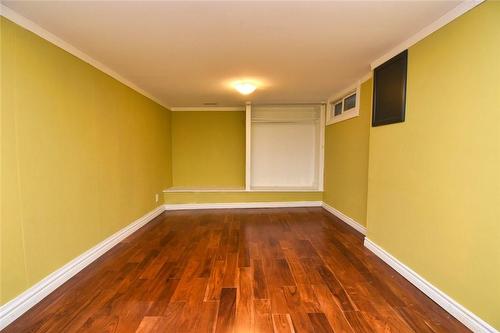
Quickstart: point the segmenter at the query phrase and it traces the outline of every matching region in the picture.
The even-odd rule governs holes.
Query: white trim
[[[0,331],[52,292],[117,244],[148,223],[164,211],[177,210],[249,208],[307,207],[322,207],[363,234],[367,233],[366,228],[344,214],[325,203],[320,201],[292,201],[288,202],[261,202],[227,203],[177,204],[166,204],[158,207],[122,229],[52,273],[17,297],[0,307]],[[454,300],[369,239],[365,237],[364,246],[376,255],[458,320],[474,332],[498,333],[498,331]]]
[[[363,245],[376,255],[395,270],[412,284],[454,317],[474,332],[494,333],[498,333],[497,330],[474,314],[428,281],[386,251],[381,247],[366,237]]]
[[[252,186],[248,192],[322,192],[324,191],[317,188],[319,187],[315,186],[308,186],[300,187],[288,186],[290,187],[284,186]]]
[[[216,188],[204,187],[206,188],[200,187],[199,188],[193,187],[171,187],[164,190],[162,191],[165,193],[192,193],[201,192],[205,193],[218,192],[247,192],[244,187],[224,188]]]
[[[69,262],[62,267],[53,272],[15,298],[0,307],[0,331],[56,289],[117,244],[162,213],[166,208],[162,205],[141,217],[135,221]]]
[[[322,206],[322,207],[329,212],[337,217],[344,222],[349,225],[356,230],[364,235],[366,235],[366,227],[362,225],[358,222],[344,214],[343,213],[324,202],[323,201]]]
[[[322,191],[322,183],[321,179],[323,163],[324,121],[324,103],[309,103],[307,104],[265,104],[254,106],[248,106],[247,117],[247,128],[246,189],[250,191],[275,191],[279,192],[294,191]],[[264,158],[270,154],[275,156],[277,165],[270,169],[269,161]],[[282,135],[277,147],[269,147],[269,142],[275,140],[275,135]],[[284,175],[272,177],[272,173],[280,168],[289,170]],[[298,137],[296,130],[289,124],[303,124]],[[301,147],[300,151],[291,153],[289,147],[296,145]],[[255,148],[255,136],[256,130],[259,134],[259,145]],[[296,168],[287,169],[288,165],[297,164]],[[302,184],[297,184],[295,180],[302,178]],[[255,155],[262,157],[256,164]],[[259,180],[255,179],[257,170],[259,174]],[[288,147],[282,143],[287,141]]]
[[[245,106],[194,106],[192,107],[171,107],[170,110],[176,112],[180,112],[199,111],[221,111],[228,112],[241,111],[245,111]]]
[[[465,0],[442,16],[412,36],[405,40],[395,47],[388,51],[370,64],[372,70],[385,62],[423,39],[465,13],[483,2],[485,0]]]
[[[118,81],[139,93],[164,107],[168,109],[170,108],[164,101],[152,95],[135,84],[122,76],[107,66],[98,61],[74,46],[41,27],[32,21],[16,12],[3,4],[0,4],[0,15],[6,18],[27,30],[28,30],[51,43],[68,52],[74,56],[96,68],[102,72],[112,77]]]
[[[359,116],[360,105],[360,92],[361,82],[358,80],[357,84],[342,92],[342,94],[337,96],[333,98],[329,98],[326,110],[327,114],[326,119],[326,126],[339,122],[353,118]],[[346,111],[343,110],[344,104],[345,99],[353,94],[357,94],[356,95],[355,107]],[[341,102],[342,112],[341,114],[336,116],[332,116],[333,106],[339,103],[337,102]]]
[[[280,208],[303,207],[321,207],[322,203],[321,201],[291,201],[287,202],[260,202],[220,203],[201,203],[179,204],[165,204],[164,206],[166,211],[175,210],[186,210],[209,209],[223,209],[246,208]]]
[[[326,113],[326,126],[339,122],[353,118],[359,116],[360,105],[361,91],[361,85],[365,82],[372,78],[374,72],[370,71],[358,80],[353,84],[342,90],[334,94],[327,100],[325,113]],[[330,113],[331,103],[338,101],[347,97],[350,93],[356,91],[357,94],[356,101],[356,106],[354,109],[344,112],[340,115],[332,118]]]
[[[337,93],[333,95],[329,98],[328,99],[327,103],[338,101],[350,95],[355,92],[358,92],[360,86],[362,82],[361,80],[357,80],[355,83],[345,88]]]
[[[325,138],[326,116],[327,108],[327,104],[323,103],[321,106],[320,124],[319,135],[319,159],[318,164],[319,162],[318,169],[318,190],[323,192],[324,188],[324,158]]]
[[[330,119],[326,122],[325,126],[327,126],[340,122],[360,116],[359,115],[359,107],[356,107],[351,110],[342,113],[341,115],[335,116],[332,119],[329,115]],[[331,108],[332,103],[329,103],[329,107]],[[331,112],[331,110],[328,111]]]
[[[323,192],[323,190],[320,190],[316,187],[252,187],[248,189],[240,187],[236,188],[220,188],[186,187],[171,187],[162,191],[165,193],[222,193],[233,192],[242,193],[244,192],[249,193],[272,192],[287,192],[285,193],[294,192]]]
[[[340,100],[343,96],[344,97],[351,92],[355,90],[362,84],[372,78],[373,74],[373,70],[371,70],[365,74],[358,80],[357,80],[352,84],[334,93],[328,98],[327,103],[330,101]]]
[[[359,81],[360,85],[365,82],[372,78],[373,74],[373,73],[374,72],[370,71],[362,77]]]
[[[351,92],[355,90],[362,84],[372,78],[373,74],[373,73],[372,69],[370,71],[363,75],[360,79],[355,81],[356,82],[352,84],[341,90],[336,93],[332,94],[328,100],[331,101],[339,100],[343,97],[344,97]]]
[[[246,132],[245,144],[246,148],[245,149],[245,189],[250,192],[251,188],[251,118],[252,120],[251,113],[251,103],[247,101],[245,108],[246,115],[245,126],[245,134]]]

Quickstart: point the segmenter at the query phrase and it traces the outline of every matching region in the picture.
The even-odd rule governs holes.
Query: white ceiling
[[[2,3],[97,60],[169,106],[194,106],[214,102],[220,105],[238,105],[247,100],[259,103],[271,103],[320,102],[359,79],[368,72],[370,63],[459,4],[459,1],[366,1],[322,2],[306,1],[300,2],[280,1],[274,2],[248,1],[229,2],[101,1],[4,1]],[[227,84],[237,79],[257,79],[263,85],[249,97],[241,96]]]

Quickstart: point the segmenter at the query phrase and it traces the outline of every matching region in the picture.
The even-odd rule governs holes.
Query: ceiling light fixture
[[[240,93],[244,95],[248,95],[252,93],[257,89],[256,85],[250,82],[236,82],[234,86],[236,90]]]

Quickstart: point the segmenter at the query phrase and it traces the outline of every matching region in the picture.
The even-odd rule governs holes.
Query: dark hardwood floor
[[[282,209],[210,210],[166,212],[114,248],[69,281],[5,329],[6,332],[274,332],[468,332],[467,329],[370,252],[363,247],[361,235],[319,207]]]

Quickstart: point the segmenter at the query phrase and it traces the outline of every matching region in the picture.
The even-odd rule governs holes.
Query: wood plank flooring
[[[9,332],[248,332],[468,332],[467,329],[370,252],[363,247],[361,235],[321,208],[289,208],[279,209],[209,210],[166,212],[114,248],[62,286],[4,330]]]

